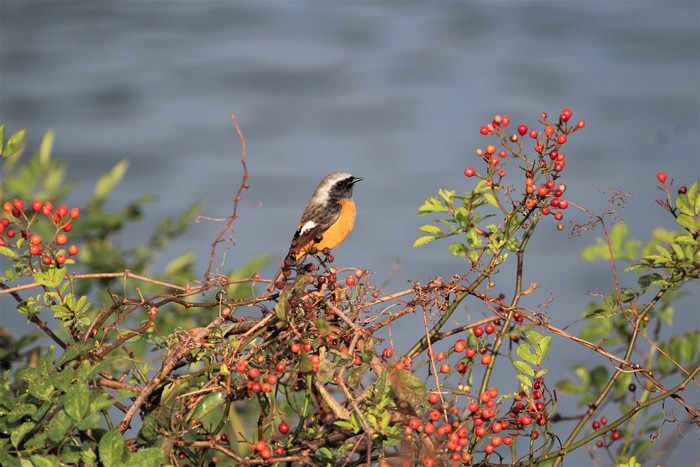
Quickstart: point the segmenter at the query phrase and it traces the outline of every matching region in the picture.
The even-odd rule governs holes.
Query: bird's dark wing
[[[293,249],[302,249],[314,239],[317,235],[321,235],[333,225],[341,215],[342,207],[339,203],[333,203],[335,204],[322,206],[310,206],[305,210],[299,223],[298,229],[295,234],[292,241]]]

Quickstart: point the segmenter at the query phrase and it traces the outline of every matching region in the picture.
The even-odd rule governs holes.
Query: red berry
[[[579,120],[577,124],[577,128],[582,129],[580,128],[584,128],[585,124],[585,121],[583,120]]]
[[[665,183],[666,179],[667,178],[665,173],[663,172],[658,172],[657,176],[657,180],[661,183]]]
[[[597,441],[596,442],[596,447],[601,448],[605,445],[604,444],[603,441],[599,440]]]
[[[460,339],[456,341],[454,345],[454,351],[457,352],[461,352],[465,350],[467,343],[464,339]]]
[[[65,263],[66,259],[66,256],[62,254],[58,254],[57,256],[56,254],[56,263],[60,265]]]
[[[464,171],[465,176],[469,177],[473,177],[475,174],[475,169],[472,167],[467,167]]]
[[[484,326],[484,330],[488,335],[492,334],[495,330],[495,326],[491,323],[489,323]]]
[[[79,250],[78,246],[76,245],[71,245],[68,247],[68,251],[69,255],[73,256],[78,254]]]
[[[467,348],[465,352],[465,354],[467,357],[468,358],[472,358],[474,357],[476,353],[476,349],[472,348]]]
[[[68,214],[68,210],[67,206],[63,205],[62,205],[57,209],[57,213],[61,218],[67,215]]]
[[[428,397],[428,401],[432,404],[436,404],[440,399],[440,397],[439,393],[435,392],[431,392]]]
[[[450,365],[447,363],[443,363],[440,368],[440,372],[444,374],[449,373],[451,369]]]
[[[481,126],[480,129],[480,133],[483,135],[488,135],[491,131],[488,126]]]
[[[30,241],[32,245],[37,245],[41,243],[42,242],[42,238],[40,235],[36,235],[36,234],[31,236],[31,240]]]
[[[37,200],[34,200],[32,204],[32,210],[33,208],[34,212],[38,212],[42,210],[43,204],[41,201]]]
[[[473,333],[476,337],[479,337],[483,335],[484,331],[481,327],[476,327],[472,329]]]
[[[50,265],[52,262],[52,260],[50,256],[46,255],[42,257],[42,263],[45,265]]]
[[[255,367],[251,367],[248,372],[248,377],[251,379],[255,379],[259,377],[260,373],[259,369]]]
[[[22,210],[24,206],[22,201],[18,199],[15,199],[13,202],[13,208],[19,211],[23,211]]]
[[[540,186],[538,189],[538,195],[541,197],[545,197],[548,193],[549,191],[546,186]]]
[[[354,272],[355,277],[359,279],[363,277],[364,273],[364,270],[360,269],[356,269]]]
[[[560,119],[562,122],[566,122],[570,119],[572,115],[572,111],[568,108],[564,108],[561,113],[560,115]]]
[[[9,214],[12,212],[13,208],[12,203],[8,202],[5,202],[3,206],[3,210],[8,214]]]
[[[80,215],[80,210],[76,207],[74,208],[72,208],[69,212],[69,216],[71,219],[75,219],[79,217]]]
[[[56,244],[61,245],[65,244],[67,241],[68,240],[66,235],[64,234],[58,234],[56,237]]]
[[[501,125],[504,126],[508,126],[510,122],[510,118],[507,116],[503,116],[501,119]]]
[[[394,354],[393,349],[387,347],[386,349],[385,347],[382,354],[385,359],[387,359],[392,358]]]
[[[29,249],[30,255],[36,256],[40,255],[43,251],[43,249],[41,245],[35,244],[33,245],[31,245]]]
[[[275,367],[275,371],[276,371],[279,373],[283,373],[286,369],[286,364],[283,362],[278,362]]]
[[[529,135],[532,139],[536,139],[538,136],[538,132],[536,130],[532,129],[531,131],[530,129]]]
[[[517,128],[518,133],[522,136],[526,134],[528,131],[528,129],[526,125],[522,124],[520,124]]]
[[[559,202],[559,208],[563,210],[563,209],[567,209],[568,205],[569,205],[568,201],[564,200],[565,199],[560,199]]]
[[[557,138],[556,140],[558,144],[562,145],[566,143],[567,141],[567,136],[564,134],[560,134]]]
[[[345,281],[348,287],[353,287],[355,284],[356,280],[354,276],[347,276]]]
[[[482,354],[481,362],[483,365],[487,365],[491,363],[492,359],[492,356],[489,354],[484,354],[483,356]]]
[[[558,221],[562,219],[563,217],[563,213],[561,212],[557,212],[556,214],[555,212],[554,218]]]
[[[289,425],[284,421],[282,421],[279,425],[278,430],[279,428],[279,432],[283,434],[287,434],[289,431]]]

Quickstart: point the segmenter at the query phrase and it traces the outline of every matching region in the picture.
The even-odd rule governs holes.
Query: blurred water
[[[635,195],[622,213],[636,238],[647,239],[651,228],[671,222],[654,204],[656,171],[663,170],[683,184],[700,174],[699,2],[379,2],[328,3],[314,2],[173,2],[169,3],[4,1],[0,5],[0,120],[14,130],[26,126],[33,146],[48,127],[57,129],[55,156],[66,160],[78,184],[72,201],[79,206],[100,174],[125,157],[132,161],[129,175],[115,194],[114,207],[144,193],[157,193],[161,201],[148,208],[146,220],[121,240],[130,245],[149,233],[159,218],[175,215],[194,200],[206,199],[208,216],[226,217],[241,176],[239,141],[227,116],[235,113],[247,138],[251,188],[236,227],[237,245],[226,266],[232,269],[258,254],[282,252],[308,198],[323,174],[341,169],[366,178],[354,191],[359,213],[355,232],[335,255],[339,264],[375,269],[380,283],[390,272],[393,261],[402,263],[388,290],[401,290],[411,278],[447,277],[462,270],[464,263],[446,256],[444,243],[410,250],[417,233],[416,207],[443,186],[465,191],[475,183],[461,175],[464,167],[475,163],[473,150],[491,142],[477,132],[497,112],[532,125],[541,110],[556,115],[563,106],[571,106],[575,119],[586,118],[586,130],[571,137],[566,177],[569,198],[595,211],[604,208],[608,197],[596,191],[612,188]],[[574,320],[587,300],[586,291],[609,290],[609,266],[580,264],[578,253],[595,235],[569,239],[552,227],[533,238],[526,279],[544,285],[531,304],[546,300],[553,290],[552,320],[561,326]],[[199,269],[206,269],[209,245],[222,225],[203,223],[169,248],[170,257],[192,248],[200,254]],[[697,294],[678,312],[680,326],[698,327]],[[564,349],[551,366],[563,368],[580,359],[580,351]],[[417,328],[410,322],[394,332],[415,334]],[[12,328],[22,333],[24,323],[11,321]],[[570,211],[566,215],[582,222],[586,217]],[[511,292],[511,280],[496,285]],[[7,310],[0,318],[7,326]]]

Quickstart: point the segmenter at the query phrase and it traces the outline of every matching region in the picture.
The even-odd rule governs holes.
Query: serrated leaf
[[[530,377],[534,377],[535,373],[534,369],[529,365],[525,362],[520,360],[515,360],[512,362],[513,366],[517,369],[519,373],[530,376]]]
[[[115,430],[111,430],[103,435],[99,443],[98,451],[100,460],[105,467],[116,467],[124,465],[126,454],[126,449],[124,445],[121,433]]]
[[[436,238],[436,237],[429,235],[427,236],[422,236],[416,239],[411,247],[414,248],[420,247],[437,239]]]
[[[15,250],[9,248],[4,246],[0,246],[0,255],[2,255],[14,260],[15,258],[16,260],[18,256]]]
[[[532,351],[533,350],[531,344],[523,343],[518,346],[516,350],[517,355],[523,360],[534,365],[538,364],[537,363],[537,358]]]
[[[448,251],[453,255],[459,257],[464,257],[468,255],[470,250],[469,251],[468,247],[463,244],[459,243],[453,243],[448,246]]]

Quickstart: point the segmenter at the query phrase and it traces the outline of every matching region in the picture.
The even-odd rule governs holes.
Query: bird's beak
[[[363,180],[363,178],[361,177],[353,177],[352,182],[351,182],[353,185],[358,182]]]

